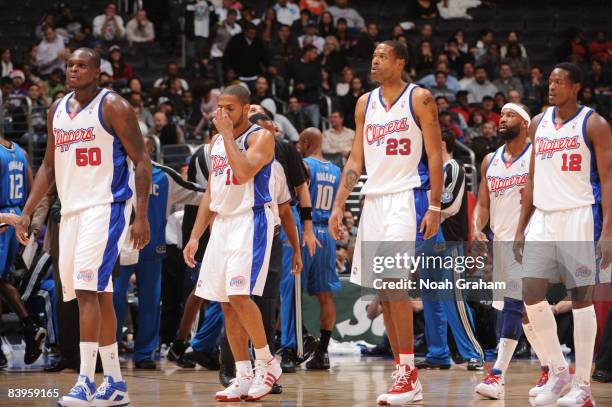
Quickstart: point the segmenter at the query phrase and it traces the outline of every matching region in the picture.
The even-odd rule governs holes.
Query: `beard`
[[[518,126],[514,126],[516,127],[507,127],[505,132],[498,131],[498,134],[503,141],[509,141],[514,139],[519,135],[520,131]]]

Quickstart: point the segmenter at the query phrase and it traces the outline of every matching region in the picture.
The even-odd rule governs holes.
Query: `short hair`
[[[536,69],[541,73],[543,74],[544,72],[542,67],[538,65],[533,65],[532,64],[531,69]]]
[[[244,31],[253,30],[257,30],[257,28],[254,23],[248,22],[246,23],[244,23],[243,30]]]
[[[442,141],[445,143],[447,152],[450,154],[454,153],[456,139],[452,131],[446,130],[442,132]]]
[[[448,75],[447,72],[440,70],[436,70],[435,72],[435,76],[439,75],[440,74],[444,75],[445,79]]]
[[[339,110],[334,110],[333,109],[332,114],[337,114],[342,118],[344,118],[344,114]]]
[[[82,47],[77,49],[76,48],[75,52],[82,52],[88,54],[92,60],[95,68],[100,68],[101,64],[101,56],[94,50],[90,48],[86,47]]]
[[[238,13],[237,15],[237,10],[233,9],[229,9],[227,12],[228,17],[229,15],[233,15],[233,16],[237,17]]]
[[[304,55],[313,50],[314,49],[318,51],[316,47],[312,44],[305,45],[302,51],[302,55]]]
[[[435,97],[435,100],[437,104],[438,100],[442,99],[446,101],[447,103],[448,101],[447,97],[443,95],[438,95],[440,96]]]
[[[400,42],[395,40],[387,40],[382,42],[381,43],[381,44],[386,45],[392,48],[396,58],[404,60],[406,64],[408,61],[408,51],[406,46]]]
[[[583,80],[583,72],[581,68],[577,65],[573,63],[567,62],[563,62],[555,65],[554,69],[561,69],[567,72],[570,80],[575,84],[582,84]]]
[[[348,25],[346,18],[345,18],[342,17],[337,20],[336,25],[342,23]]]
[[[475,71],[481,70],[485,70],[486,73],[486,70],[485,66],[481,65],[476,66],[475,69],[474,67]]]
[[[269,118],[266,114],[258,113],[249,117],[249,121],[253,124],[257,124],[257,122],[261,120],[266,121],[271,121],[270,116]]]
[[[220,95],[230,95],[236,97],[242,105],[250,104],[250,91],[246,87],[239,85],[231,85],[223,89]]]

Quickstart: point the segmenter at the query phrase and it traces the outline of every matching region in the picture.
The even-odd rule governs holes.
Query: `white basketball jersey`
[[[595,157],[586,134],[586,123],[593,110],[584,106],[580,106],[575,115],[560,124],[555,124],[556,107],[549,107],[544,113],[536,130],[534,145],[535,150],[534,175],[534,206],[543,211],[554,211],[570,209],[593,204],[600,199],[599,179],[596,172]]]
[[[532,145],[528,144],[522,153],[511,162],[507,162],[504,158],[505,144],[497,149],[491,158],[486,174],[490,203],[490,225],[496,241],[510,241],[514,240],[521,209],[522,192],[528,180]]]
[[[423,150],[423,139],[421,130],[415,118],[412,106],[412,93],[417,86],[413,84],[407,84],[405,89],[391,105],[386,106],[382,99],[380,87],[373,90],[369,95],[366,107],[363,133],[365,166],[368,178],[361,192],[365,194],[376,195],[394,193],[420,187],[427,182],[427,168],[421,161]]]
[[[210,210],[221,215],[234,215],[257,208],[261,208],[271,200],[269,187],[270,183],[272,161],[266,165],[256,174],[254,178],[243,184],[238,184],[234,176],[228,160],[222,136],[218,136],[213,143],[210,154],[210,183],[211,199]],[[252,124],[242,135],[235,140],[240,151],[244,153],[247,148],[248,136],[262,128]]]
[[[74,95],[74,91],[69,93],[61,99],[57,106],[52,122],[55,145],[55,176],[58,193],[62,206],[62,215],[70,214],[94,206],[125,201],[131,198],[133,189],[133,174],[132,165],[118,137],[103,118],[102,107],[104,99],[111,91],[103,89],[86,105],[76,112],[70,112],[69,101]]]

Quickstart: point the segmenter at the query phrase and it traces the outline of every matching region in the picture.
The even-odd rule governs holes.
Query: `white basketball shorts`
[[[75,290],[81,290],[101,292],[112,292],[112,272],[126,237],[132,208],[131,200],[126,202],[120,202],[90,207],[74,213],[62,216],[60,224],[59,241],[59,265],[64,301],[70,301],[76,297]]]

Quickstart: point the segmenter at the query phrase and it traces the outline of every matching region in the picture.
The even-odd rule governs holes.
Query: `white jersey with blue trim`
[[[544,211],[555,211],[571,209],[593,204],[600,201],[600,187],[595,160],[595,156],[586,133],[586,127],[589,116],[593,113],[592,109],[581,105],[573,116],[562,123],[555,124],[556,107],[549,107],[542,116],[536,130],[534,144],[535,152],[534,173],[534,207]]]
[[[369,94],[366,106],[363,130],[364,159],[368,178],[361,192],[368,195],[380,195],[400,192],[416,188],[423,187],[427,179],[427,170],[421,161],[423,153],[423,135],[415,116],[412,104],[412,95],[417,86],[413,84],[407,84],[404,90],[391,105],[386,106],[382,98],[380,87],[375,89]]]
[[[55,144],[55,177],[59,197],[62,203],[62,214],[67,215],[93,206],[126,201],[133,196],[133,172],[132,165],[118,137],[110,127],[104,123],[102,112],[103,100],[112,91],[101,88],[91,101],[77,112],[70,112],[69,101],[74,96],[74,92],[67,93],[58,104],[52,120],[52,125]]]
[[[528,178],[530,165],[532,144],[530,142],[520,155],[510,162],[506,162],[504,158],[505,144],[497,149],[492,156],[486,171],[486,178],[488,187],[490,203],[490,225],[496,241],[510,241],[514,240],[521,209],[522,194]]]
[[[234,215],[254,209],[261,208],[267,203],[271,201],[270,190],[271,167],[272,161],[264,166],[252,179],[243,184],[238,184],[229,163],[222,136],[218,135],[212,145],[210,155],[210,182],[209,186],[211,194],[210,210],[221,215]],[[262,129],[260,126],[252,125],[235,140],[241,153],[245,153],[248,147],[247,141],[250,134]]]

